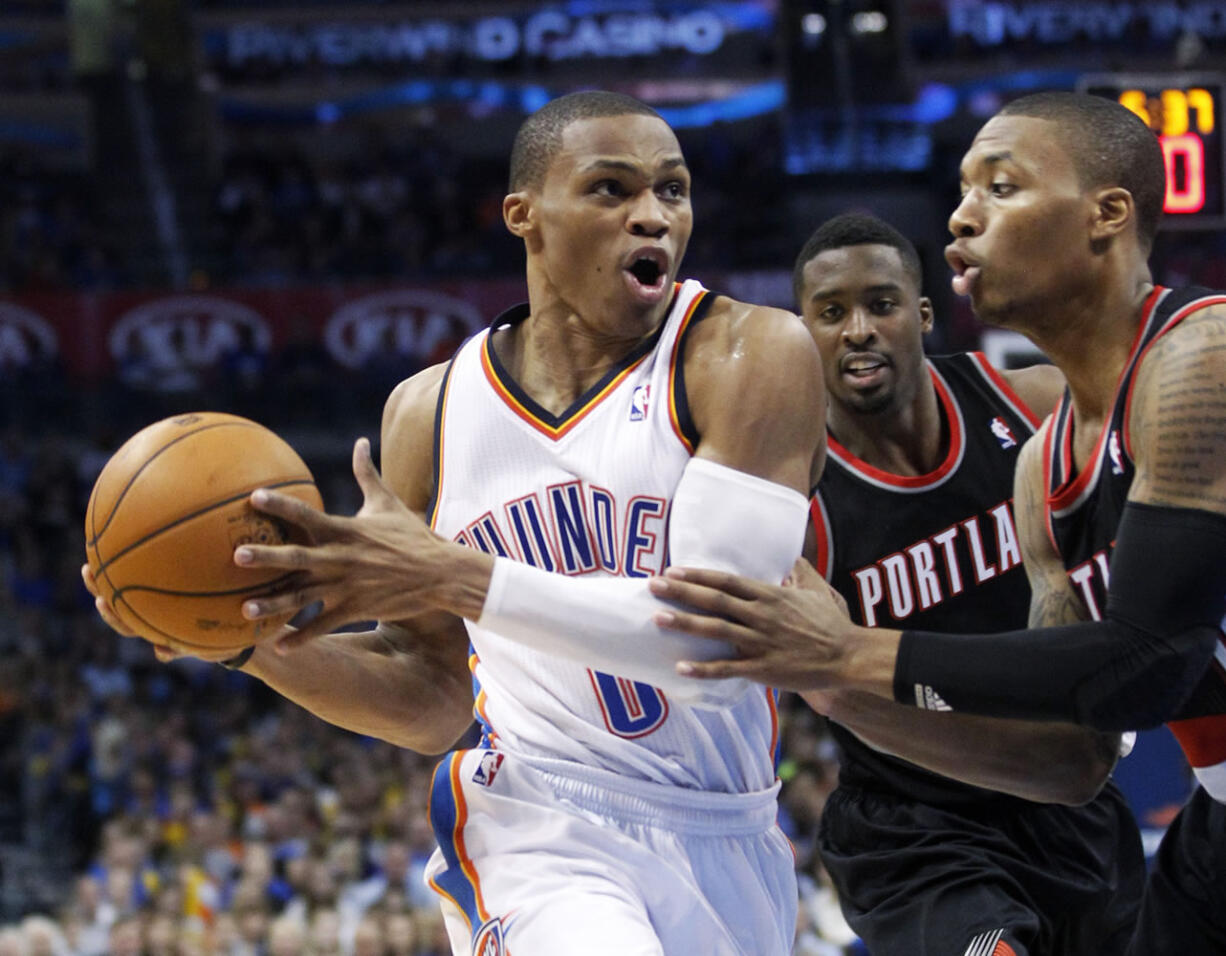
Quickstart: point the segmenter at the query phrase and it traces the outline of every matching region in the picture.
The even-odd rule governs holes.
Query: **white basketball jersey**
[[[687,410],[680,357],[686,331],[701,320],[714,296],[692,280],[676,284],[671,308],[657,333],[639,346],[560,416],[552,415],[527,396],[508,375],[491,346],[489,329],[473,337],[457,352],[442,384],[435,433],[436,497],[429,514],[435,531],[458,542],[565,575],[650,576],[666,567],[668,517],[673,494],[698,439]],[[564,760],[658,783],[719,792],[758,791],[773,785],[777,721],[773,691],[755,685],[727,710],[701,709],[678,703],[649,685],[606,674],[525,647],[468,621],[477,716],[490,746],[533,757]],[[525,320],[527,305],[500,315],[493,328]]]

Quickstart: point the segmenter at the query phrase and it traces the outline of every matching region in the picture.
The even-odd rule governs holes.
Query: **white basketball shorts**
[[[526,758],[501,751],[481,749],[455,752],[442,760],[435,774],[429,812],[439,846],[427,866],[426,879],[440,896],[454,956],[788,956],[795,932],[797,889],[792,848],[776,824],[776,787],[752,794],[720,794],[652,784],[565,762]]]

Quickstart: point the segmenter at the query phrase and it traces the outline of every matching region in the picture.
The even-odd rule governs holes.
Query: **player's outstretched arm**
[[[305,546],[243,547],[235,553],[239,564],[300,570],[301,587],[278,596],[247,603],[249,617],[269,616],[322,600],[322,614],[283,642],[300,645],[349,621],[375,616],[392,620],[411,617],[425,606],[473,620],[527,646],[631,679],[648,681],[681,699],[718,701],[719,691],[678,676],[675,661],[725,650],[684,635],[669,635],[653,621],[663,607],[641,579],[566,578],[440,539],[386,487],[360,441],[355,448],[355,474],[365,495],[364,507],[354,519],[304,512],[291,498],[264,491],[252,496],[256,506],[300,527],[313,543]],[[676,560],[736,568],[768,579],[781,580],[801,548],[810,468],[823,433],[820,368],[814,345],[794,315],[720,300],[698,329],[685,372],[698,380],[690,391],[695,422],[704,435],[699,455],[681,476],[670,518],[670,552]],[[744,685],[726,691],[740,695]]]
[[[1219,624],[1226,609],[1226,382],[1226,311],[1217,306],[1195,313],[1158,340],[1142,361],[1135,381],[1127,442],[1137,470],[1111,555],[1107,603],[1102,620],[992,636],[961,654],[956,669],[947,665],[958,652],[957,640],[944,635],[914,634],[902,643],[908,659],[899,661],[900,690],[927,687],[954,708],[1035,718],[1054,716],[1109,730],[1142,729],[1173,719],[1202,676],[1220,643]],[[1052,584],[1054,574],[1033,576],[1032,624],[1058,624],[1068,596]],[[1019,531],[1034,519],[1041,501],[1019,509]],[[1000,695],[997,680],[1008,682],[1009,692]],[[1035,558],[1025,555],[1028,569]]]

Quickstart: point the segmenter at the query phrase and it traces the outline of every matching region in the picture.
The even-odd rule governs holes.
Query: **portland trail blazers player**
[[[1006,629],[1026,625],[1030,595],[1011,506],[1017,454],[1059,396],[1064,379],[1051,367],[998,372],[980,352],[924,358],[921,335],[932,326],[932,305],[921,294],[918,256],[910,242],[885,222],[850,214],[823,224],[801,252],[796,268],[799,308],[821,351],[829,397],[827,463],[812,499],[812,553],[818,570],[841,592],[854,619],[866,625],[952,630]],[[1050,801],[1089,799],[1114,761],[1117,738],[1071,728],[926,714],[861,694],[808,695],[828,714],[841,752],[840,784],[823,813],[820,852],[849,920],[876,956],[895,954],[1118,954],[1130,932],[1144,876],[1136,825],[1117,789],[1109,783],[1085,806],[1067,807]],[[1074,780],[1085,793],[1064,790]],[[974,783],[1022,794],[1007,795]]]

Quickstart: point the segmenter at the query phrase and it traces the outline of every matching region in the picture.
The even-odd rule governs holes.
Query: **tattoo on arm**
[[[1138,472],[1131,496],[1150,503],[1202,508],[1226,513],[1226,315],[1208,309],[1204,315],[1193,315],[1160,339],[1138,377],[1135,405],[1129,425]]]

